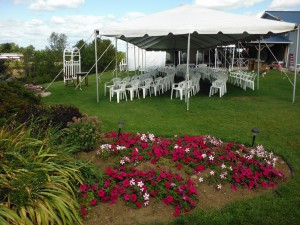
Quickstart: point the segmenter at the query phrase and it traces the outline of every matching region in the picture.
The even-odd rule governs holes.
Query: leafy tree
[[[34,46],[30,45],[24,49],[22,49],[24,57],[24,66],[25,74],[28,78],[32,78],[34,75],[34,58],[35,50]]]
[[[63,34],[57,34],[59,33],[52,32],[49,38],[48,39],[49,44],[50,48],[50,50],[54,51],[63,52],[63,51],[67,45],[67,37],[66,35],[62,33]]]
[[[3,43],[5,44],[0,44],[0,52],[2,53],[6,53],[19,52],[19,48],[20,49],[18,45],[14,43]]]

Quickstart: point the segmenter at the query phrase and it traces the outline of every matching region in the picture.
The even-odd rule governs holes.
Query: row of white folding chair
[[[252,88],[250,89],[254,90],[254,82],[256,75],[254,72],[240,71],[236,71],[234,72],[230,72],[229,79],[232,84],[239,86],[245,90],[246,90],[247,87]]]

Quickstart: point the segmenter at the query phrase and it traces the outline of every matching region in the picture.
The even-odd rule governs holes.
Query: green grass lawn
[[[261,131],[257,137],[256,144],[262,144],[268,149],[283,157],[293,169],[294,177],[280,187],[277,193],[271,193],[263,197],[257,197],[250,200],[233,203],[220,210],[205,212],[200,209],[180,220],[176,220],[174,224],[299,224],[300,216],[300,97],[300,89],[296,94],[296,102],[292,104],[292,86],[284,75],[273,69],[269,74],[260,78],[260,89],[253,91],[249,89],[245,90],[229,84],[227,88],[227,93],[221,98],[216,95],[208,98],[209,84],[201,80],[201,91],[190,99],[190,110],[186,112],[186,103],[177,99],[170,100],[170,91],[162,95],[130,100],[117,103],[114,97],[111,103],[108,96],[104,96],[104,83],[112,78],[112,72],[103,73],[99,87],[99,103],[97,103],[96,92],[96,83],[94,75],[89,76],[89,87],[83,86],[82,91],[73,87],[65,87],[62,81],[56,82],[48,89],[52,94],[42,100],[47,104],[62,104],[73,105],[90,116],[97,116],[102,122],[104,132],[118,130],[117,121],[124,121],[124,132],[149,132],[168,137],[175,135],[200,135],[209,134],[225,141],[235,141],[241,143],[250,144],[252,140],[251,128],[258,127]],[[296,84],[299,90],[300,84],[299,79]],[[293,81],[293,73],[290,77]]]

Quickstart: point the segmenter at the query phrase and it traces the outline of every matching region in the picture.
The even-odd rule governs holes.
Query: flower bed
[[[174,206],[174,216],[188,212],[196,206],[198,200],[196,185],[206,182],[214,186],[217,190],[221,190],[224,184],[229,183],[233,191],[239,188],[246,188],[250,190],[263,188],[274,187],[279,180],[283,180],[285,176],[281,171],[275,169],[277,159],[272,152],[266,151],[262,145],[253,148],[232,142],[225,143],[210,136],[187,136],[168,139],[161,137],[156,137],[152,134],[142,134],[124,133],[119,136],[114,131],[105,135],[105,143],[102,144],[97,152],[97,156],[103,158],[113,158],[116,162],[114,166],[106,168],[104,177],[99,184],[83,184],[79,187],[83,197],[81,212],[83,218],[87,217],[89,208],[99,202],[107,202],[114,205],[118,199],[123,199],[127,205],[137,208],[146,207],[154,200],[161,200],[164,204]],[[198,178],[191,180],[191,175]],[[142,167],[146,164],[153,165]]]

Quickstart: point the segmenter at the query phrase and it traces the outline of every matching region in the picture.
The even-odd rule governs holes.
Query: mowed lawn
[[[140,99],[135,98],[131,102],[128,94],[128,101],[123,100],[118,104],[115,97],[110,103],[108,95],[104,96],[104,83],[112,79],[114,75],[110,72],[104,73],[101,77],[99,87],[99,100],[97,104],[96,91],[96,80],[95,75],[89,76],[89,86],[82,86],[82,90],[76,89],[72,86],[65,87],[62,81],[54,82],[48,90],[52,94],[42,100],[47,104],[64,104],[76,106],[83,112],[91,116],[97,116],[102,122],[104,132],[117,131],[117,121],[124,121],[123,132],[150,132],[160,136],[171,137],[175,135],[202,135],[209,134],[224,141],[233,141],[250,145],[252,141],[251,128],[256,127],[261,130],[257,137],[256,144],[261,144],[286,160],[293,170],[294,176],[290,179],[276,191],[262,197],[258,197],[245,201],[237,202],[219,210],[206,212],[200,209],[180,220],[181,224],[299,224],[300,218],[300,93],[300,83],[298,79],[297,83],[296,102],[292,104],[292,86],[285,75],[276,70],[272,70],[264,77],[260,77],[260,89],[254,91],[250,89],[244,90],[239,87],[228,84],[226,94],[221,98],[216,95],[208,97],[210,83],[201,79],[201,90],[197,95],[190,98],[190,110],[187,112],[185,102],[175,98],[170,99],[170,91],[157,96],[147,96],[144,100],[140,92]],[[288,74],[293,83],[293,74]]]

